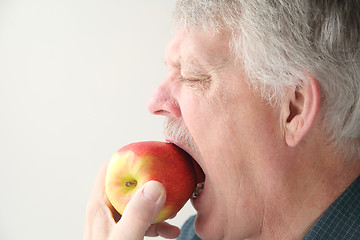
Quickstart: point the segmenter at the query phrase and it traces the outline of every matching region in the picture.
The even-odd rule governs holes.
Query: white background
[[[105,161],[121,146],[134,141],[151,140],[163,140],[162,127],[163,118],[149,114],[145,106],[152,92],[165,76],[164,55],[165,46],[171,35],[171,16],[175,0],[61,0],[0,0],[0,240],[21,240],[25,239],[46,240],[82,239],[85,209],[98,168]],[[172,222],[180,227],[187,217],[194,213],[192,207],[188,204]]]

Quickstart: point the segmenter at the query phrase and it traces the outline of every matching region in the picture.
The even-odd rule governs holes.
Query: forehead
[[[188,65],[197,65],[204,66],[222,64],[227,63],[230,59],[230,53],[229,46],[230,34],[226,32],[216,33],[205,31],[188,31],[183,29],[179,29],[174,35],[172,39],[169,42],[166,49],[166,58],[167,64],[173,65],[179,67],[185,67]]]

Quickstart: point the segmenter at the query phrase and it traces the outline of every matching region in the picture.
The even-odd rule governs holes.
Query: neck
[[[279,180],[276,185],[269,189],[272,191],[278,191],[277,198],[271,199],[267,199],[269,203],[264,212],[264,220],[259,239],[300,239],[307,233],[317,220],[328,208],[351,184],[359,175],[360,171],[360,160],[346,161],[334,151],[328,151],[326,149],[320,153],[318,146],[314,145],[313,151],[298,152],[294,151],[289,158],[287,164],[284,164],[283,174],[281,177],[277,176]],[[273,193],[267,196],[273,196]]]

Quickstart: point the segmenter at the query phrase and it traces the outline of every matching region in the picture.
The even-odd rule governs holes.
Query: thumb
[[[111,235],[110,239],[125,239],[138,240],[143,239],[147,230],[150,226],[152,222],[157,216],[162,208],[165,202],[166,198],[166,192],[164,186],[160,183],[156,181],[149,181],[141,188],[136,192],[127,205],[120,220],[117,224],[114,230]]]

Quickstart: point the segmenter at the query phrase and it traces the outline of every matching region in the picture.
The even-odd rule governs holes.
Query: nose
[[[153,114],[156,115],[162,115],[168,117],[180,117],[181,115],[181,110],[178,102],[174,95],[174,88],[171,88],[170,83],[169,83],[165,81],[160,85],[159,85],[153,93],[148,103],[148,111]]]

